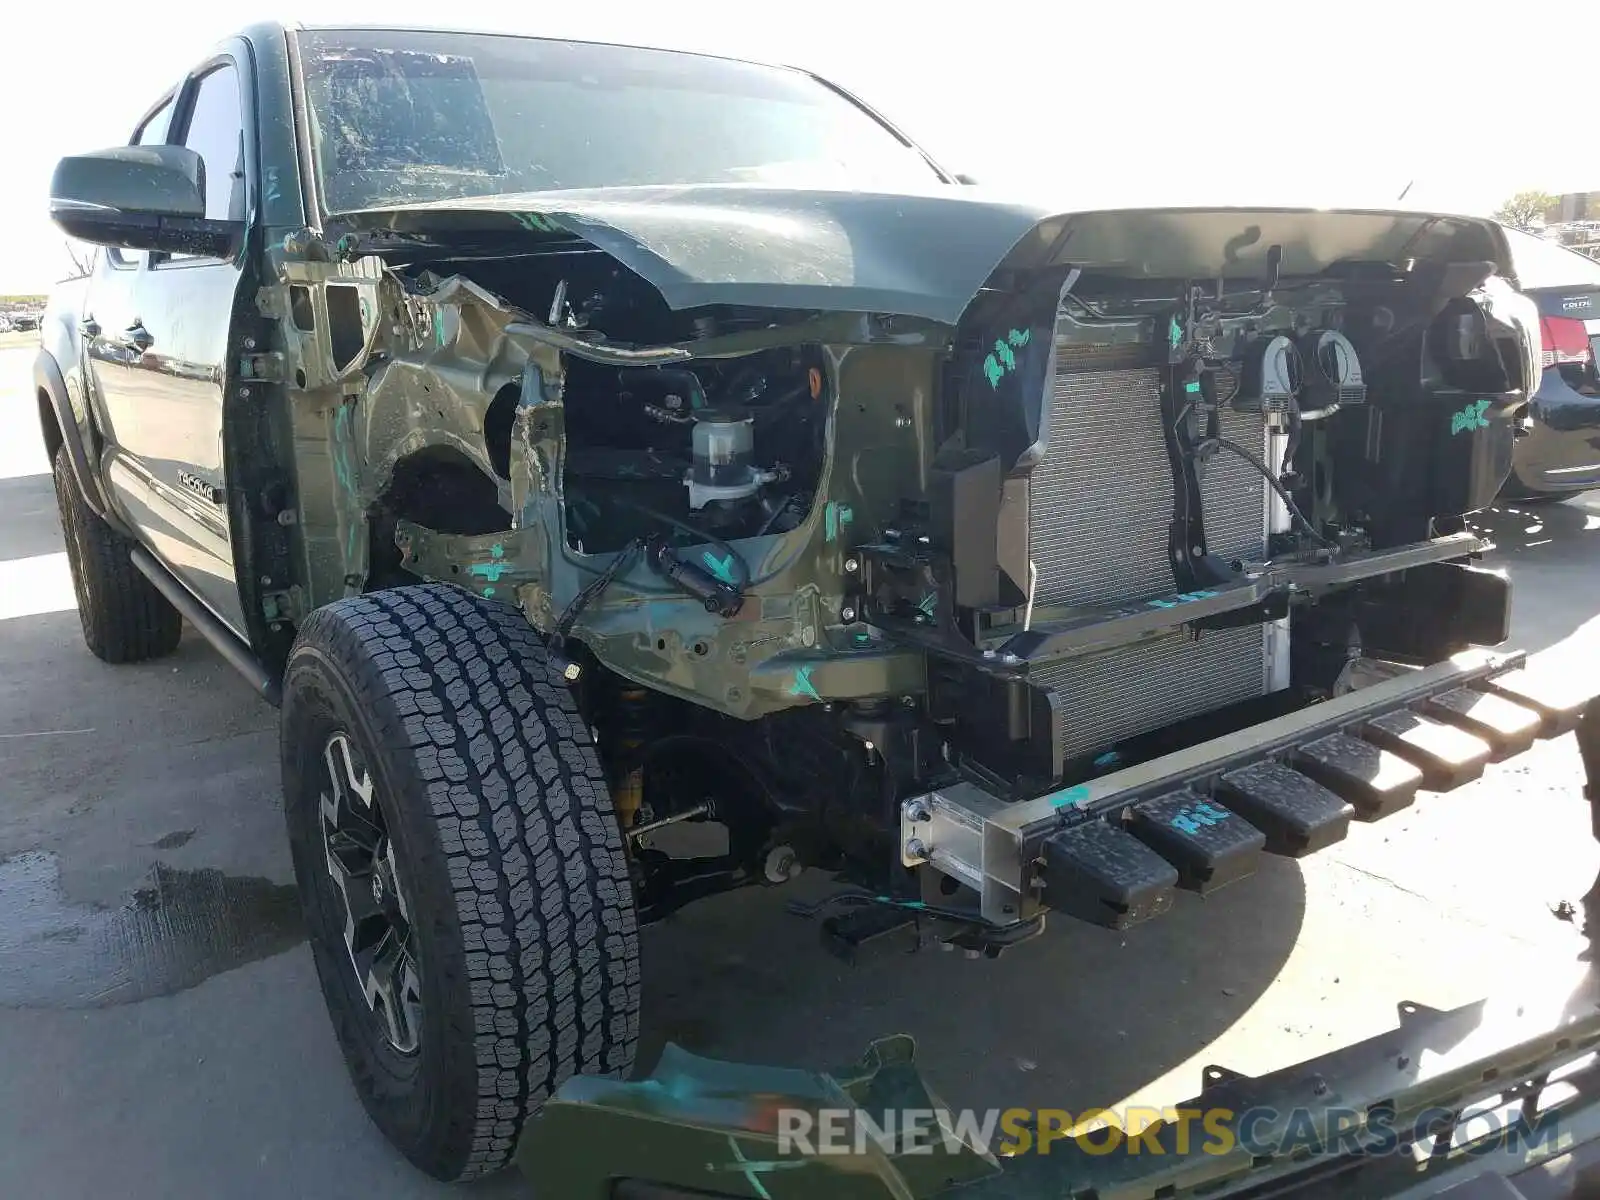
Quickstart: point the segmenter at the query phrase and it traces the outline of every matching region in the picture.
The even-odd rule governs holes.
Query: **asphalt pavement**
[[[0,1065],[0,1197],[75,1197],[524,1195],[515,1174],[454,1190],[420,1177],[371,1128],[345,1078],[296,913],[278,787],[274,715],[191,629],[171,659],[116,668],[93,660],[82,643],[30,386],[31,351],[0,351]],[[825,892],[825,879],[707,901],[644,933],[645,1067],[668,1039],[702,1054],[816,1068],[851,1061],[880,1034],[913,1033],[930,1083],[951,1105],[1070,1108],[1177,1102],[1197,1093],[1204,1063],[1257,1074],[1392,1027],[1400,1000],[1447,1008],[1513,986],[1558,1003],[1588,984],[1579,928],[1561,915],[1589,889],[1600,869],[1571,736],[1544,745],[1449,796],[1423,795],[1415,806],[1302,863],[1280,860],[1206,900],[1185,896],[1167,917],[1122,935],[1066,921],[993,963],[952,954],[888,952],[850,968],[823,952],[814,925],[784,911],[787,898]],[[1595,675],[1600,646],[1600,492],[1552,507],[1492,509],[1477,522],[1499,545],[1490,563],[1509,572],[1516,590],[1514,643],[1537,651],[1539,662]]]

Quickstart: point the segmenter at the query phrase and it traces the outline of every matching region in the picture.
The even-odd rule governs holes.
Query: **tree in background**
[[[1544,213],[1559,202],[1555,196],[1536,190],[1519,191],[1503,204],[1493,215],[1496,220],[1506,225],[1523,230],[1529,229],[1537,222],[1541,221]]]

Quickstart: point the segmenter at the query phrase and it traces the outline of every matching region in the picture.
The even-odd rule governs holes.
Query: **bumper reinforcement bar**
[[[1419,790],[1446,791],[1477,778],[1487,766],[1576,727],[1590,699],[1559,680],[1538,678],[1526,671],[1524,654],[1473,650],[1426,668],[1406,669],[1355,691],[1201,744],[1027,801],[1009,802],[968,781],[908,799],[901,809],[902,860],[907,867],[928,866],[976,890],[981,919],[999,927],[1033,919],[1049,909],[1119,930],[1167,911],[1177,889],[1206,892],[1253,873],[1262,854],[1302,857],[1343,839],[1352,819],[1376,820],[1411,805]]]

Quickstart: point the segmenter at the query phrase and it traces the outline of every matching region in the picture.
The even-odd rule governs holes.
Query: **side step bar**
[[[1374,821],[1411,805],[1419,790],[1447,791],[1480,777],[1487,763],[1518,755],[1538,740],[1574,729],[1593,698],[1527,673],[1524,655],[1475,650],[1420,670],[1402,669],[1387,679],[1279,718],[1030,801],[1008,802],[967,781],[910,799],[901,807],[902,860],[906,866],[929,866],[977,890],[982,920],[1002,927],[1054,910],[1111,928],[1125,928],[1168,910],[1178,889],[1206,892],[1253,873],[1262,853],[1300,857],[1342,840],[1352,819]]]
[[[276,708],[282,699],[279,683],[254,656],[249,646],[188,591],[165,567],[142,547],[135,546],[129,553],[132,563],[232,667],[241,673],[258,693]]]

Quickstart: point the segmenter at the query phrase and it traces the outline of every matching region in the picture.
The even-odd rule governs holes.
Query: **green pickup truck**
[[[982,956],[1037,936],[1050,912],[1120,929],[1163,914],[1178,891],[1242,886],[1264,854],[1300,856],[1577,724],[1587,697],[1551,693],[1504,650],[1511,592],[1463,521],[1503,486],[1540,364],[1539,321],[1492,221],[1434,213],[1234,207],[1068,211],[995,195],[954,175],[857,98],[804,71],[642,48],[458,32],[256,26],[223,43],[130,122],[128,144],[61,160],[49,202],[60,229],[99,248],[92,277],[50,307],[34,377],[86,643],[109,664],[161,657],[193,629],[279,707],[286,821],[321,983],[354,1084],[377,1125],[424,1172],[454,1181],[499,1169],[556,1088],[632,1069],[641,1012],[638,928],[701,896],[831,871],[842,888],[823,929],[844,955],[909,924]],[[682,851],[686,824],[716,836],[711,854]]]

